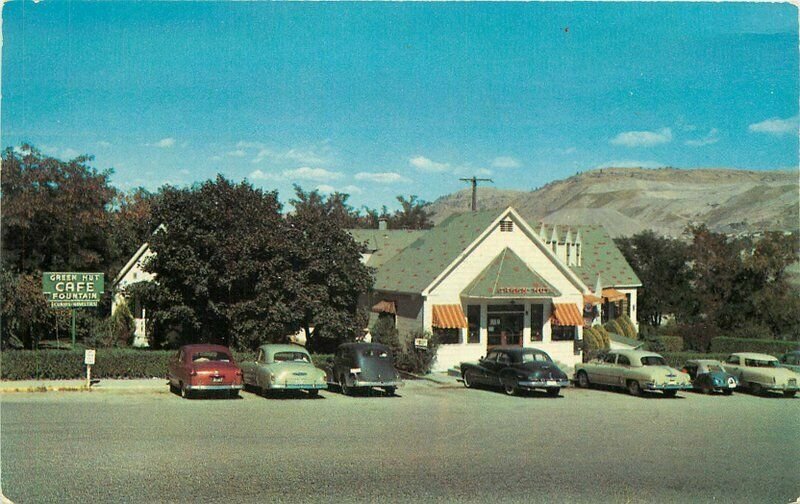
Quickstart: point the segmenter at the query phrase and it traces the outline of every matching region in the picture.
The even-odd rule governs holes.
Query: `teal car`
[[[704,359],[695,359],[687,361],[682,370],[690,375],[694,389],[704,394],[709,394],[712,392],[720,392],[726,395],[731,395],[739,384],[737,378],[733,375],[727,372],[722,364],[718,360]]]
[[[306,390],[310,396],[317,396],[320,389],[327,389],[326,376],[324,371],[314,366],[310,354],[303,346],[291,344],[268,344],[260,346],[255,361],[240,362],[245,387],[257,390],[264,395],[270,391],[293,390]]]
[[[789,352],[780,357],[779,360],[781,367],[789,369],[797,373],[800,373],[800,349],[795,351]]]

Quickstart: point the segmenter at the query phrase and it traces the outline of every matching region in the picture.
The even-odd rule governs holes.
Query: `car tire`
[[[191,391],[182,383],[179,384],[180,388],[180,394],[182,398],[186,399],[190,399],[191,397]]]
[[[638,381],[634,380],[629,380],[627,383],[627,389],[630,395],[635,396],[640,396],[642,391]]]
[[[560,388],[547,388],[546,391],[547,395],[551,397],[558,397],[560,392]]]
[[[727,396],[729,396],[733,394],[733,390],[731,389],[723,389],[722,393]]]
[[[170,393],[177,394],[179,393],[179,390],[170,380],[169,385],[169,389]]]
[[[311,389],[307,391],[310,398],[315,398],[319,396],[319,390],[315,389]]]
[[[759,396],[764,394],[764,390],[762,386],[760,384],[756,383],[750,383],[750,387],[749,387],[752,393]]]
[[[792,398],[796,396],[796,391],[784,391],[783,394],[783,396],[788,398]]]
[[[462,379],[463,383],[466,388],[473,388],[474,386],[474,380],[472,377],[472,373],[468,371],[467,371],[462,375]]]
[[[384,390],[387,396],[394,396],[396,392],[396,387],[385,387]]]
[[[580,371],[577,376],[578,382],[578,386],[582,388],[587,388],[591,387],[591,384],[589,380],[588,375],[585,371]]]
[[[340,376],[339,383],[341,391],[343,395],[348,396],[352,395],[352,389],[347,384],[346,378],[344,375]]]
[[[503,384],[503,389],[506,394],[506,395],[513,396],[518,395],[519,391],[518,387],[514,384],[509,382],[510,383],[507,383]]]
[[[706,384],[702,384],[700,388],[700,392],[705,395],[709,395],[713,390],[713,389],[710,385]]]
[[[228,392],[228,396],[230,399],[234,399],[239,397],[239,390],[233,389]]]
[[[664,396],[670,398],[674,398],[677,394],[677,390],[664,390],[663,393]]]

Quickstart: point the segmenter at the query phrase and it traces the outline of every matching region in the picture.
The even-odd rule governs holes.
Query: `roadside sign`
[[[428,339],[426,338],[415,338],[414,342],[415,346],[415,348],[422,349],[427,349],[428,347]]]
[[[84,363],[87,365],[93,365],[95,364],[95,360],[96,350],[92,349],[86,349],[85,352],[85,356]]]
[[[99,302],[104,291],[104,273],[64,272],[44,272],[42,280],[43,292],[50,307],[55,308],[96,307]]]

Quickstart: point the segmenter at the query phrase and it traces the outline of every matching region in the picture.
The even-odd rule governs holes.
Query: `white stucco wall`
[[[125,297],[123,292],[125,287],[131,284],[143,281],[153,281],[155,276],[142,268],[148,259],[155,255],[148,247],[121,278],[117,282],[114,286],[114,294],[112,298],[112,315],[123,300],[128,301]],[[146,334],[146,310],[143,310],[142,316],[138,316],[130,302],[128,302],[128,306],[134,317],[134,339],[131,346],[143,347],[148,345]]]

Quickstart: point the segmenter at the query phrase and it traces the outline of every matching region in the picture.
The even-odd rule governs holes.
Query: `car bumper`
[[[657,391],[668,390],[691,390],[694,388],[692,384],[668,384],[664,385],[658,384],[644,384],[643,388],[646,390],[653,390]]]
[[[405,384],[401,381],[370,381],[354,380],[351,386],[354,387],[401,387]]]
[[[267,389],[284,390],[314,390],[327,389],[327,383],[315,384],[295,384],[279,383],[275,383],[268,386]]]
[[[769,385],[762,385],[765,390],[773,391],[778,392],[797,392],[800,388],[800,387],[796,386],[782,385],[771,384]]]
[[[219,391],[240,390],[244,389],[242,384],[226,384],[204,385],[190,385],[186,384],[186,389],[190,391]]]
[[[526,381],[521,381],[517,383],[520,388],[534,389],[549,388],[553,388],[557,387],[561,388],[568,387],[570,383],[566,378],[565,380],[548,380]]]

